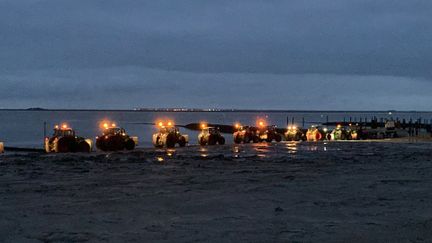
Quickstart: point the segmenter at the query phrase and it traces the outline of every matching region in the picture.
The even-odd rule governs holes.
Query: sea
[[[293,123],[300,127],[307,127],[329,121],[350,121],[355,122],[369,120],[374,117],[378,119],[400,119],[413,120],[422,119],[422,121],[430,122],[432,118],[432,112],[419,112],[381,111],[377,112],[343,111],[229,111],[184,112],[138,111],[133,110],[127,111],[75,110],[0,110],[0,141],[4,142],[6,146],[28,148],[43,148],[44,137],[52,134],[52,130],[55,125],[66,123],[77,131],[77,135],[88,138],[94,138],[101,133],[100,122],[105,121],[110,121],[126,129],[128,135],[139,136],[139,147],[151,147],[152,134],[156,132],[157,128],[153,123],[162,120],[169,120],[178,125],[186,125],[192,123],[204,122],[216,124],[224,124],[229,125],[237,123],[245,125],[255,125],[257,120],[266,120],[267,124],[272,124],[282,128]],[[180,128],[181,132],[189,135],[190,144],[197,144],[198,132]],[[232,143],[232,134],[225,134],[227,143]]]

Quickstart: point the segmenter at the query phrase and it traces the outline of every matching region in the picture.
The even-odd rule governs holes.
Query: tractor
[[[321,141],[326,139],[328,131],[327,128],[323,128],[318,126],[312,126],[312,127],[308,129],[306,133],[306,137],[307,141]]]
[[[92,148],[92,140],[77,136],[76,135],[75,131],[66,124],[60,125],[62,126],[56,125],[54,128],[54,132],[52,137],[45,137],[45,151],[48,153],[54,152],[56,153],[79,152],[91,152]]]
[[[158,125],[158,129],[159,129],[157,133],[153,134],[152,138],[153,144],[156,148],[160,148],[165,147],[170,148],[174,148],[177,143],[180,147],[185,147],[186,145],[189,141],[189,139],[188,135],[182,135],[179,130],[177,126],[174,125],[174,123],[169,121],[170,122],[163,123],[165,122],[159,122]]]
[[[285,135],[286,142],[287,141],[304,141],[306,140],[306,136],[304,132],[299,128],[296,126],[288,126],[287,130],[284,135]]]
[[[257,128],[248,126],[243,126],[239,124],[237,124],[235,125],[236,131],[233,133],[234,143],[238,144],[243,143],[251,143],[249,142],[257,143],[261,140],[260,139],[258,135],[258,131]]]
[[[258,136],[261,142],[265,141],[270,143],[271,142],[274,140],[274,141],[279,142],[282,140],[282,135],[277,132],[276,130],[276,126],[274,125],[264,125],[264,123],[260,122],[258,128]]]
[[[96,137],[96,146],[99,150],[106,151],[112,151],[129,150],[133,150],[138,144],[138,137],[130,136],[126,133],[125,128],[117,127],[115,123],[113,123],[110,125],[107,123],[103,123],[102,134]]]
[[[198,138],[199,143],[201,146],[210,145],[214,145],[218,144],[221,145],[225,144],[225,139],[221,134],[219,128],[211,127],[209,127],[204,124],[202,124],[202,131],[199,133]]]
[[[330,140],[345,140],[350,139],[350,134],[345,128],[340,125],[337,125],[336,127],[331,133],[327,134],[327,139]]]

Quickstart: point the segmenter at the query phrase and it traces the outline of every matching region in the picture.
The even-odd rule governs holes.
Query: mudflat
[[[230,242],[432,242],[432,143],[426,141],[418,142],[400,141],[395,142],[341,142],[257,144],[204,147],[194,146],[172,150],[139,149],[131,152],[78,154],[7,153],[0,156],[0,242],[189,242],[193,241]]]

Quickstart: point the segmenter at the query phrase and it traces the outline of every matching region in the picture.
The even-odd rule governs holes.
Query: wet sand
[[[103,153],[68,155],[49,155],[37,153],[7,153],[0,156],[0,242],[189,242],[193,241],[228,242],[246,241],[251,242],[432,242],[432,143],[424,142],[409,143],[402,140],[397,142],[339,142],[317,143],[287,143],[212,147],[202,148],[197,146],[167,151],[163,150],[143,149],[127,153]]]

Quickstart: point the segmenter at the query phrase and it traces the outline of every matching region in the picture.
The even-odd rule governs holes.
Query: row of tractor
[[[77,152],[91,152],[93,149],[93,143],[92,139],[85,138],[78,136],[74,130],[66,124],[60,125],[55,125],[52,137],[45,137],[45,151],[48,153],[54,152],[58,153]],[[96,137],[96,148],[103,151],[133,150],[138,145],[138,137],[129,136],[123,128],[117,127],[115,123],[110,124],[106,123],[103,123],[102,128],[102,133]]]
[[[308,129],[303,129],[293,125],[292,126],[288,126],[286,130],[276,128],[276,126],[265,126],[260,122],[257,127],[251,126],[242,126],[238,124],[235,125],[236,130],[233,135],[235,144],[252,142],[255,143],[266,141],[264,142],[271,142],[273,141],[280,142],[283,138],[287,141],[321,141],[326,140],[330,141],[347,140],[381,139],[390,138],[395,138],[403,135],[404,131],[396,129],[393,121],[388,121],[383,128],[366,128],[359,124],[348,124],[345,126],[339,125],[341,124],[336,125],[334,129],[328,129],[327,127],[317,126],[312,126]]]
[[[233,135],[234,143],[238,144],[243,143],[247,143],[254,142],[252,143],[266,142],[270,142],[274,141],[278,142],[282,141],[282,135],[278,133],[275,126],[266,126],[261,124],[260,122],[260,126],[256,127],[252,126],[243,126],[239,124],[235,125],[236,130]]]
[[[233,142],[236,144],[258,143],[262,142],[298,141],[346,140],[374,139],[391,138],[398,137],[398,133],[394,125],[390,122],[386,124],[384,128],[370,128],[366,129],[357,124],[350,124],[346,126],[336,125],[334,129],[330,130],[328,128],[319,126],[312,126],[308,129],[303,129],[293,125],[283,129],[278,128],[274,125],[267,125],[264,121],[259,121],[256,126],[245,126],[238,124],[232,125],[233,137]],[[77,152],[89,152],[93,151],[93,139],[79,137],[74,130],[66,124],[55,125],[53,136],[45,138],[45,151],[48,153],[54,152],[58,153]],[[133,150],[138,144],[138,137],[128,135],[124,128],[118,127],[115,123],[105,122],[100,125],[101,130],[101,134],[96,137],[95,144],[97,149],[103,151],[110,151]],[[161,122],[156,123],[158,130],[152,137],[152,143],[157,148],[173,148],[177,145],[184,148],[189,142],[189,136],[181,133],[178,126],[171,121]],[[199,128],[198,141],[199,145],[203,146],[212,145],[223,145],[226,141],[219,128],[202,123]],[[4,145],[0,141],[0,153],[4,152]]]

